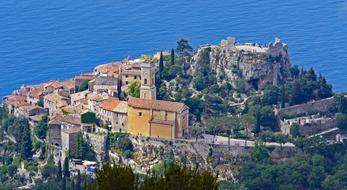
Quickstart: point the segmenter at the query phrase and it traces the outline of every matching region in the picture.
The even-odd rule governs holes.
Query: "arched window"
[[[147,79],[144,79],[144,84],[147,84]]]

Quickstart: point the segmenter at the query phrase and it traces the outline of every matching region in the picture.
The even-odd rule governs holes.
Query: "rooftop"
[[[121,102],[120,100],[113,98],[103,101],[100,105],[100,108],[108,111],[113,111]]]
[[[21,107],[19,106],[29,105],[26,101],[26,96],[14,95],[9,95],[11,96],[7,96],[4,98],[4,102],[9,105],[11,105],[15,107]]]
[[[53,87],[51,88],[57,89],[62,87],[60,83],[60,81],[55,80],[53,81],[48,81],[48,82],[43,84],[44,86],[44,88]]]
[[[65,102],[68,98],[65,97],[60,95],[56,92],[49,94],[45,96],[44,95],[44,99],[48,100],[49,101],[57,103],[61,103],[63,101]]]
[[[39,86],[33,88],[33,89],[29,94],[30,97],[36,98],[40,98],[40,95],[44,94],[43,93],[44,87],[43,85],[39,85]]]
[[[175,102],[159,100],[140,99],[138,98],[129,98],[128,103],[129,106],[138,108],[151,109],[164,111],[179,112],[183,111],[186,107],[187,110],[189,108],[184,104],[179,102]]]
[[[84,74],[79,75],[81,76],[77,76],[73,79],[78,80],[91,80],[95,78],[95,75],[94,75],[90,73],[86,73]]]
[[[57,124],[59,125],[63,122],[76,125],[81,125],[81,121],[80,117],[78,117],[70,115],[66,116],[56,115],[56,116],[51,118],[49,122],[49,124]]]
[[[122,63],[120,62],[113,62],[111,63],[100,65],[96,67],[95,67],[94,71],[98,73],[108,74],[109,75],[118,74],[120,70]]]

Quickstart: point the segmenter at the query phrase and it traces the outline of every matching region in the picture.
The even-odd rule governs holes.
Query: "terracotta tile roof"
[[[128,106],[139,108],[148,109],[160,110],[165,111],[180,112],[185,108],[189,108],[184,104],[179,102],[175,102],[159,100],[140,99],[138,98],[129,98],[128,102]]]
[[[73,79],[78,80],[91,80],[95,78],[95,75],[94,75],[90,73],[85,73],[87,74],[82,74],[79,76],[77,76]]]
[[[100,101],[105,100],[110,98],[110,97],[109,95],[105,93],[101,94],[94,93],[90,93],[89,95],[88,93],[87,99],[91,101]]]
[[[139,70],[123,70],[122,73],[124,75],[128,75],[141,76],[141,71]]]
[[[76,125],[81,125],[81,121],[80,117],[78,117],[70,115],[66,116],[57,115],[55,116],[50,119],[49,124],[56,124],[60,125],[63,122]]]
[[[56,104],[64,102],[63,104],[67,104],[67,102],[65,102],[69,99],[65,97],[58,94],[59,93],[54,92],[54,93],[49,94],[45,96],[44,95],[44,99],[49,101],[52,102],[56,103]]]
[[[55,89],[61,88],[62,87],[60,83],[61,82],[56,80],[54,81],[50,81],[44,84],[44,88],[51,87]]]
[[[20,109],[28,112],[36,108],[40,108],[40,107],[29,104],[27,105],[20,106]]]
[[[30,105],[30,104],[26,102],[26,96],[15,95],[11,95],[4,98],[4,103],[10,105],[14,106],[15,107],[19,107],[23,106]]]
[[[128,105],[126,101],[122,101],[112,110],[113,112],[122,113],[126,114],[128,109]]]
[[[91,92],[87,91],[83,91],[81,92],[75,93],[70,95],[72,101],[80,101],[78,100],[86,99]]]
[[[29,93],[29,96],[33,98],[38,98],[36,99],[40,98],[40,97],[43,93],[44,88],[43,85],[40,85],[36,87]]]
[[[103,101],[100,105],[100,108],[108,111],[113,111],[121,102],[120,100],[113,98]]]
[[[75,87],[75,83],[74,79],[68,79],[63,81],[62,80],[61,85],[69,89],[74,89]]]
[[[96,67],[95,67],[94,71],[99,73],[108,74],[119,74],[120,69],[122,64],[121,62],[112,62],[112,63],[100,65]]]

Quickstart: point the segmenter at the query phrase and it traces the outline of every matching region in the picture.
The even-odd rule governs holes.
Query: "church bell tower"
[[[151,62],[144,62],[142,63],[141,64],[141,79],[140,98],[143,99],[150,99],[154,100],[156,99],[156,95],[155,78],[156,67],[155,63]]]

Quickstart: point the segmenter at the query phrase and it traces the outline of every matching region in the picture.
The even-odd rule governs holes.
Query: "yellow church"
[[[180,138],[186,136],[188,133],[189,109],[184,103],[156,100],[155,75],[156,67],[154,63],[146,62],[141,63],[141,79],[140,98],[130,98],[128,101],[128,131],[130,134],[171,139]]]

